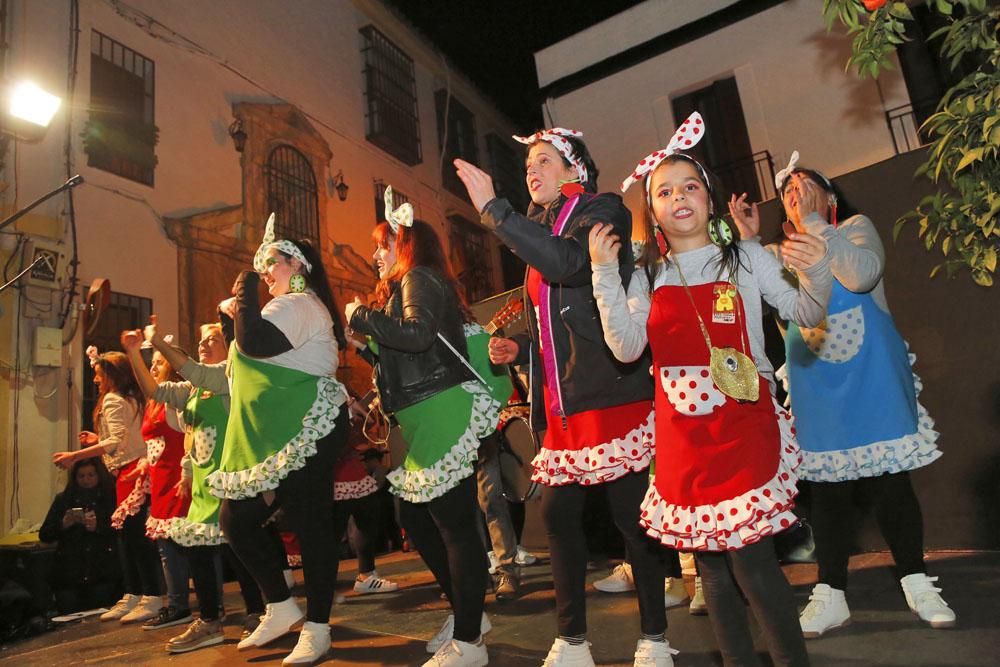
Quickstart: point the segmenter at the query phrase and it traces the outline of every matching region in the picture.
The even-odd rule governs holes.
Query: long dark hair
[[[571,137],[564,137],[571,146],[573,156],[580,160],[583,164],[587,171],[588,179],[583,185],[585,191],[591,193],[598,193],[597,186],[599,171],[585,143],[582,139],[570,136]],[[575,172],[575,168],[570,161],[557,150],[564,165]],[[529,145],[527,150],[530,151],[531,146]]]
[[[647,275],[651,291],[656,271],[656,264],[662,260],[665,264],[669,261],[665,256],[661,256],[659,246],[656,240],[660,232],[651,208],[649,186],[652,174],[643,181],[642,209],[646,238],[642,254],[637,261]],[[734,239],[739,237],[730,224],[720,213],[726,209],[725,200],[717,178],[694,158],[682,153],[675,153],[666,157],[656,169],[660,168],[665,164],[673,164],[685,161],[693,166],[698,178],[708,192],[713,211],[710,215],[729,227]],[[735,284],[742,261],[742,254],[737,241],[721,248],[722,254],[718,261],[717,280],[725,276]],[[669,251],[669,244],[664,237],[663,241]]]
[[[781,184],[778,195],[782,203],[785,191],[792,174],[801,173],[807,176],[828,194],[832,194],[836,200],[837,220],[845,220],[859,213],[848,200],[839,186],[820,172],[809,168],[796,168],[785,177]]]
[[[439,236],[432,226],[423,220],[415,219],[411,227],[401,226],[398,232],[394,234],[388,222],[380,222],[373,231],[372,238],[379,247],[388,249],[390,241],[395,240],[396,262],[387,276],[376,285],[372,307],[380,309],[385,306],[396,287],[407,272],[415,267],[422,266],[435,270],[451,285],[457,300],[458,307],[465,322],[474,321],[450,264],[445,256]]]
[[[98,490],[106,497],[114,498],[115,481],[100,457],[94,457],[92,458],[82,459],[75,462],[68,476],[67,482],[63,492],[64,498],[69,498],[76,494],[80,489],[76,479],[79,469],[90,466],[94,467],[98,478]]]
[[[135,406],[138,412],[142,413],[145,403],[145,399],[135,377],[128,359],[122,352],[110,351],[99,355],[95,364],[95,368],[99,366],[104,377],[104,381],[101,385],[100,393],[92,415],[95,428],[99,423],[99,416],[103,407],[104,398],[108,393],[113,392],[118,394]]]
[[[340,350],[344,350],[347,345],[343,322],[340,317],[340,310],[330,286],[328,277],[319,254],[310,241],[306,239],[291,242],[297,246],[311,266],[311,270],[304,274],[307,287],[312,290],[328,310],[333,322],[333,331]],[[292,255],[279,251],[284,257],[291,259]]]

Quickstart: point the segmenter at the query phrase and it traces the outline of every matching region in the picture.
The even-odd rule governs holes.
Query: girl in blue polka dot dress
[[[935,577],[927,577],[923,556],[922,515],[908,472],[940,458],[932,419],[916,399],[921,385],[911,369],[913,358],[894,324],[887,305],[882,278],[885,253],[873,222],[864,215],[848,215],[849,208],[830,181],[818,172],[797,167],[797,151],[788,167],[775,177],[789,225],[826,239],[834,282],[826,320],[813,329],[790,324],[785,335],[787,380],[803,463],[798,470],[800,477],[811,482],[812,512],[820,579],[799,619],[805,637],[813,638],[850,623],[850,612],[845,599],[849,552],[857,526],[853,498],[856,492],[872,499],[878,523],[893,555],[909,607],[933,627],[951,627],[957,617],[940,596]],[[756,207],[746,207],[744,195],[730,200],[730,210],[744,236],[755,236],[760,226]],[[838,205],[844,221],[837,222]]]

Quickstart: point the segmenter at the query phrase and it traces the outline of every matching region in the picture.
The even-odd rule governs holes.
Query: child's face
[[[672,249],[678,250],[700,241],[709,242],[708,231],[708,221],[711,214],[710,195],[695,166],[686,160],[668,161],[663,162],[654,172],[650,180],[650,202],[653,216]]]

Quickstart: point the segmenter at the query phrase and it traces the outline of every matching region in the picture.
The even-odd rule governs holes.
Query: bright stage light
[[[61,104],[61,99],[43,90],[33,83],[29,82],[22,82],[13,87],[10,93],[10,103],[9,112],[11,116],[21,119],[42,127],[47,127]]]

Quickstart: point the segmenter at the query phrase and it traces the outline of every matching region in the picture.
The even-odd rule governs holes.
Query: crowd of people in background
[[[121,332],[121,351],[90,352],[99,394],[92,432],[80,433],[80,448],[52,457],[70,475],[46,518],[40,538],[58,544],[53,589],[61,612],[111,604],[102,620],[140,623],[144,630],[186,625],[165,647],[178,654],[223,642],[223,570],[235,573],[246,609],[239,651],[261,647],[300,628],[297,644],[282,664],[312,664],[328,653],[341,545],[347,532],[358,558],[357,594],[394,592],[399,586],[378,573],[374,556],[396,504],[399,524],[440,587],[451,611],[427,645],[429,667],[487,665],[487,570],[499,602],[518,598],[525,555],[501,488],[496,458],[508,401],[517,400],[515,365],[527,373],[531,428],[539,437],[531,480],[541,487],[541,515],[549,547],[558,628],[543,665],[589,667],[600,633],[587,629],[587,503],[600,492],[627,559],[595,587],[604,592],[636,590],[638,622],[634,665],[664,667],[675,664],[665,608],[688,602],[679,556],[693,554],[697,576],[690,612],[707,615],[725,665],[757,665],[746,604],[754,612],[774,665],[809,665],[806,641],[850,623],[846,592],[855,493],[867,493],[896,562],[906,603],[930,627],[949,627],[957,621],[924,565],[921,513],[908,473],[940,457],[932,421],[916,398],[920,387],[905,343],[892,321],[882,283],[885,254],[874,227],[822,173],[797,165],[798,153],[775,180],[787,220],[780,243],[761,245],[758,205],[735,193],[727,200],[711,173],[689,151],[709,131],[697,112],[681,123],[668,145],[642,158],[620,189],[641,188],[642,219],[635,224],[620,195],[597,188],[598,169],[578,131],[552,127],[523,138],[530,207],[523,213],[495,193],[491,175],[460,159],[454,166],[485,226],[528,265],[523,292],[528,332],[508,339],[476,323],[434,228],[385,192],[385,220],[373,230],[376,290],[338,307],[317,250],[307,241],[275,238],[273,214],[254,260],[219,305],[219,321],[202,325],[196,360],[161,335],[154,317],[145,330]],[[809,483],[820,579],[800,611],[775,553],[775,537],[799,523],[793,509],[800,483]],[[380,447],[368,447],[357,424],[373,409],[391,417],[406,453],[386,472]],[[374,403],[351,392],[336,378],[342,353],[356,354],[373,365]],[[777,372],[764,351],[765,304],[782,320],[788,361]],[[302,570],[305,608],[292,595],[278,524],[295,538]],[[781,379],[790,397],[790,412],[775,399]],[[194,581],[197,616],[189,602],[188,577]],[[271,298],[260,304],[261,282]]]

